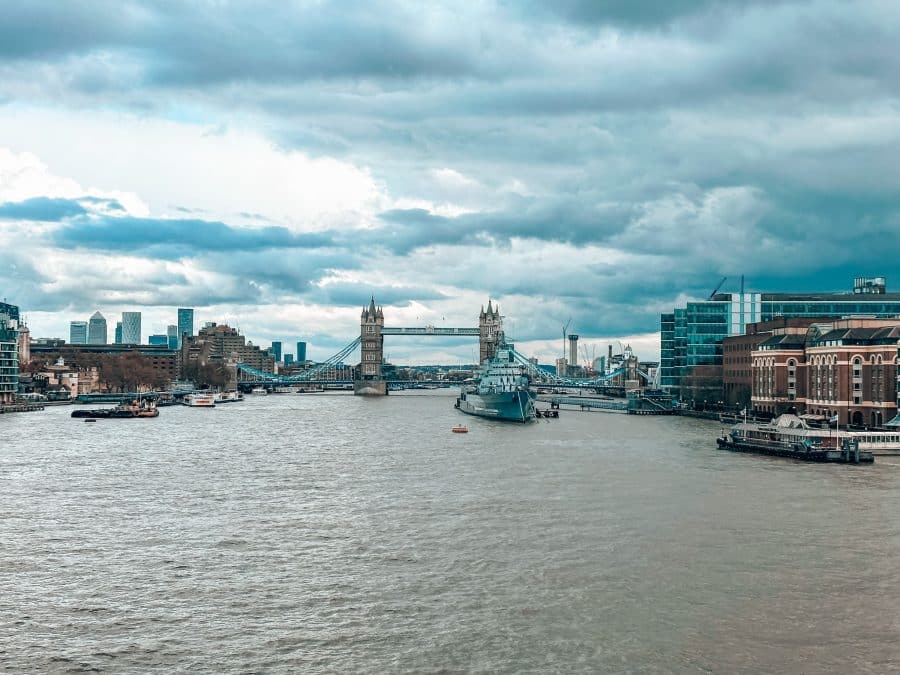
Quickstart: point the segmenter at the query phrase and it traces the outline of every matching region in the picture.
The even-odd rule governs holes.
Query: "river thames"
[[[69,418],[72,407],[0,416],[0,665],[9,672],[193,670],[223,672],[427,672],[440,671],[881,673],[900,670],[900,460],[879,457],[875,466],[812,465],[716,450],[721,425],[692,419],[565,411],[560,418],[522,426],[465,417],[453,409],[449,393],[367,399],[343,395],[246,396],[246,401],[210,409],[164,408],[157,419],[83,421]],[[468,435],[449,432],[460,421],[469,426]]]

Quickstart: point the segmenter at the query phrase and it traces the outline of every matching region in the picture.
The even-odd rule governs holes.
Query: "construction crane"
[[[708,299],[712,301],[713,298],[722,286],[727,279],[727,277],[723,277],[717,285],[710,295]]]
[[[564,360],[566,357],[566,350],[567,344],[566,346],[567,331],[571,322],[571,316],[562,328],[563,340],[563,349],[562,356]]]
[[[582,345],[582,355],[585,360],[587,368],[589,369],[593,366],[593,362],[595,358],[596,354],[596,345],[592,345],[590,355],[588,352],[587,345]]]

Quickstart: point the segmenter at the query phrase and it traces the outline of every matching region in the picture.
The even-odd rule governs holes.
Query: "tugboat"
[[[486,361],[479,370],[473,384],[462,387],[455,404],[456,408],[465,413],[494,419],[521,422],[528,422],[535,419],[534,404],[534,397],[529,388],[530,378],[524,366],[515,359],[513,344],[500,340],[495,357]]]

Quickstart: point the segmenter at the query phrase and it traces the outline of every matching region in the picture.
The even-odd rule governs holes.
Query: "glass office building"
[[[179,308],[177,311],[177,331],[178,340],[177,347],[180,349],[183,335],[194,336],[194,309],[190,308]]]
[[[108,332],[106,320],[100,312],[96,311],[90,318],[88,324],[88,333],[87,344],[107,344],[108,338]]]
[[[70,324],[70,333],[69,344],[87,344],[88,334],[88,322],[84,321],[72,321]]]
[[[660,384],[678,394],[687,378],[704,366],[722,367],[722,341],[725,337],[744,334],[748,324],[780,318],[844,318],[849,317],[900,318],[900,293],[887,293],[883,277],[857,277],[852,292],[842,293],[717,293],[708,301],[688,302],[685,307],[660,315],[661,354],[660,363]]]
[[[142,329],[141,322],[141,312],[122,312],[122,340],[123,344],[141,344]]]

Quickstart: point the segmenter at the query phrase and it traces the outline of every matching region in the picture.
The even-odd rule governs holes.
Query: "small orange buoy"
[[[468,428],[466,426],[462,425],[457,425],[452,428],[452,432],[455,433],[466,433],[468,432]]]

